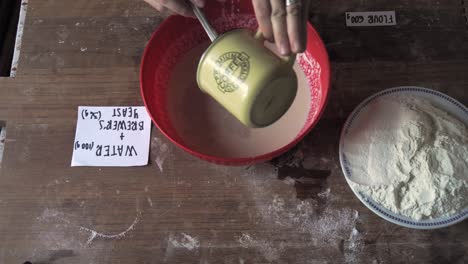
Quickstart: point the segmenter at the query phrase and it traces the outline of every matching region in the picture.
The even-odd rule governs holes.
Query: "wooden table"
[[[0,78],[0,120],[6,121],[7,139],[4,158],[0,171],[0,263],[135,263],[468,263],[468,221],[441,230],[421,231],[398,227],[379,218],[360,203],[345,182],[337,156],[339,133],[346,117],[361,100],[373,93],[389,87],[404,85],[424,86],[442,91],[468,105],[468,29],[460,0],[376,1],[340,0],[312,1],[311,18],[327,45],[332,62],[333,78],[329,103],[322,120],[299,147],[272,163],[236,168],[217,166],[198,160],[171,145],[155,128],[151,138],[151,165],[140,168],[71,168],[70,163],[78,105],[141,105],[138,76],[141,53],[152,32],[163,19],[141,1],[117,0],[88,1],[84,0],[30,0],[17,78]],[[397,10],[398,27],[345,28],[344,11]]]

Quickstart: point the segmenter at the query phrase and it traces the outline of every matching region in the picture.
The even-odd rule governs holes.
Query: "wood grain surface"
[[[334,0],[312,1],[310,20],[322,35],[331,56],[333,81],[327,110],[318,125],[297,148],[272,162],[249,167],[223,167],[200,161],[173,146],[154,127],[151,139],[150,165],[142,168],[70,168],[78,105],[141,105],[138,76],[141,55],[147,41],[163,18],[141,1],[119,0],[30,0],[28,10],[17,78],[0,78],[0,120],[5,122],[7,131],[4,157],[0,169],[0,263],[13,264],[29,261],[34,264],[83,263],[468,263],[468,221],[441,230],[421,231],[399,227],[376,216],[357,200],[344,180],[337,156],[339,135],[343,122],[356,105],[372,93],[395,86],[410,85],[429,87],[446,93],[468,105],[468,30],[461,0],[396,0],[392,1]],[[346,11],[396,10],[398,23],[396,27],[346,28],[344,17]]]

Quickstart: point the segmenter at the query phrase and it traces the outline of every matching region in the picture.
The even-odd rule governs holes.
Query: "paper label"
[[[345,16],[346,18],[346,24],[348,27],[369,26],[391,26],[397,24],[395,11],[377,11],[373,12],[346,12]]]
[[[80,106],[78,109],[78,116],[75,139],[73,147],[73,154],[71,166],[114,166],[118,167],[131,166],[143,166],[148,164],[149,150],[149,144],[151,129],[151,123],[149,115],[144,107],[94,107]]]

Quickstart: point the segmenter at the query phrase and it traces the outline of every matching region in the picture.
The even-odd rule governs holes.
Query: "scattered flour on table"
[[[294,180],[288,177],[283,180],[278,180],[278,172],[275,167],[267,164],[260,164],[248,168],[244,174],[244,178],[256,208],[257,213],[252,216],[259,225],[269,227],[267,232],[254,233],[244,232],[238,237],[238,241],[241,246],[247,248],[255,248],[269,262],[278,261],[291,250],[304,249],[302,254],[297,257],[297,262],[308,261],[321,258],[313,253],[313,248],[322,248],[326,250],[338,250],[342,252],[346,263],[358,263],[363,254],[362,235],[357,231],[356,226],[359,220],[359,212],[350,208],[342,207],[330,188],[325,189],[317,195],[319,199],[309,199],[301,200],[296,197],[296,192],[292,185]],[[284,241],[284,232],[294,232],[300,234],[297,238]]]
[[[0,128],[0,166],[3,158],[3,155],[4,147],[6,139],[6,129],[1,127]]]
[[[62,213],[56,210],[46,208],[43,212],[41,216],[37,217],[37,220],[41,221],[60,220],[64,224],[68,225],[69,227],[73,227],[85,232],[89,232],[89,236],[87,240],[85,245],[89,245],[93,240],[97,238],[110,239],[121,239],[125,238],[128,233],[133,230],[140,220],[141,216],[141,212],[137,212],[137,214],[134,220],[127,229],[119,233],[112,234],[108,234],[102,233],[87,227],[78,225],[73,223]]]
[[[351,232],[346,244],[347,244],[344,250],[345,263],[363,263],[356,257],[356,253],[357,253],[361,252],[364,246],[364,242],[363,241],[362,236],[358,230],[354,227]]]
[[[86,243],[87,245],[91,243],[95,238],[114,239],[121,239],[125,237],[128,233],[134,229],[136,225],[139,221],[141,216],[141,213],[139,212],[130,226],[122,232],[114,234],[106,234],[98,232],[92,229],[86,227],[80,226],[79,227],[80,230],[90,232],[90,235]]]
[[[374,101],[363,111],[350,129],[344,147],[344,152],[351,167],[352,175],[350,176],[354,188],[368,196],[393,212],[418,220],[435,218],[450,215],[468,207],[468,138],[468,129],[462,122],[436,107],[426,100],[410,97],[387,96]]]
[[[301,201],[299,200],[295,201],[292,208],[290,203],[286,203],[285,199],[275,195],[272,202],[259,209],[265,220],[270,221],[281,227],[298,229],[302,232],[311,234],[311,240],[317,243],[329,242],[340,239],[345,239],[354,227],[358,215],[357,211],[347,208],[334,208],[326,207],[319,213],[319,205],[313,201],[307,200]]]
[[[151,208],[152,206],[153,208],[153,203],[151,198],[149,197],[147,197],[147,201]]]
[[[162,173],[165,160],[171,155],[171,152],[169,146],[160,139],[156,137],[153,137],[151,144],[152,151],[151,152],[155,155],[155,159],[154,161],[160,170]]]
[[[25,248],[31,249],[17,255],[15,253],[15,259],[22,260],[30,260],[34,263],[58,263],[65,261],[64,263],[69,263],[68,260],[79,255],[79,263],[110,263],[110,260],[115,250],[113,246],[105,246],[97,245],[93,246],[86,244],[87,236],[93,234],[86,232],[82,232],[79,226],[74,224],[71,216],[55,209],[46,208],[36,217],[36,221],[31,224],[28,237],[24,247]],[[78,252],[85,252],[83,255]]]
[[[178,239],[172,235],[169,237],[168,242],[172,247],[177,248],[184,248],[189,250],[193,250],[200,247],[200,243],[199,240],[185,233],[182,233],[180,239]]]
[[[239,243],[240,243],[242,247],[247,248],[258,248],[262,253],[267,261],[271,262],[276,260],[279,259],[282,252],[284,250],[284,246],[280,244],[279,246],[274,245],[270,243],[267,242],[269,241],[255,239],[251,235],[247,234],[242,234],[242,235],[239,239]]]

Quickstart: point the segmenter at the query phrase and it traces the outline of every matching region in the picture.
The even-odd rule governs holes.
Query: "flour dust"
[[[309,248],[335,247],[343,254],[343,258],[347,259],[350,264],[359,260],[363,247],[361,241],[361,234],[356,227],[359,220],[359,215],[357,211],[350,208],[343,208],[336,203],[331,188],[327,189],[318,194],[319,198],[301,200],[296,198],[296,194],[288,177],[282,181],[278,180],[277,167],[265,164],[249,167],[244,176],[247,188],[249,189],[257,211],[258,225],[273,227],[274,232],[255,234],[244,232],[238,239],[242,247],[255,248],[269,261],[278,261],[287,249],[300,247]],[[286,232],[296,232],[301,234],[297,242],[276,240]],[[281,189],[281,192],[275,191]]]

